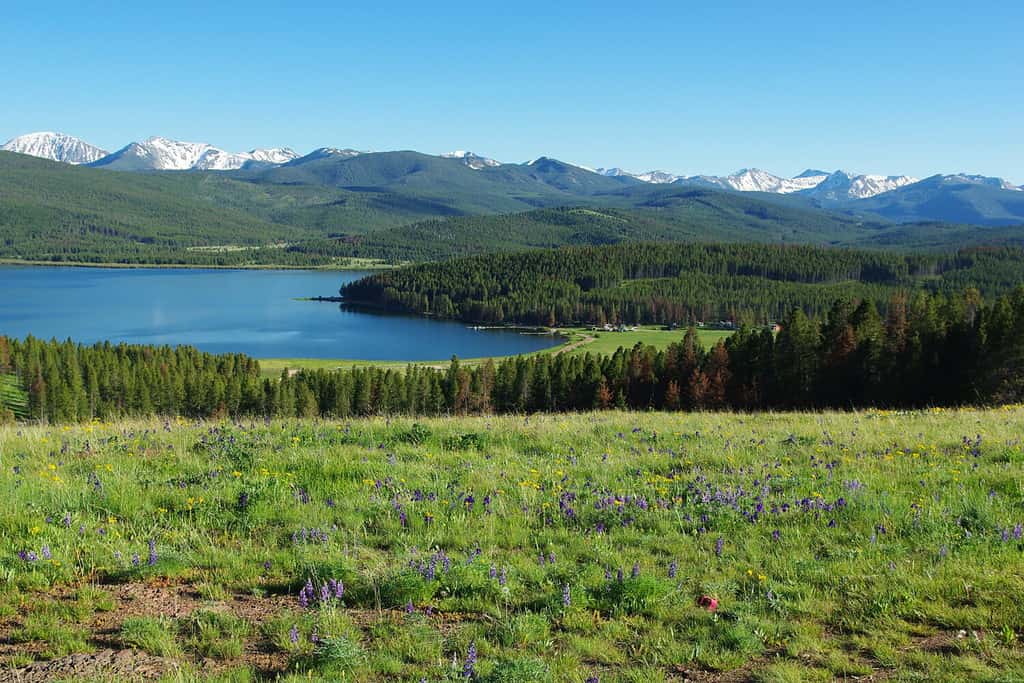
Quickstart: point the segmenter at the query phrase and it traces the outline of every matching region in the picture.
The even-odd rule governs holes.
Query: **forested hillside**
[[[927,224],[900,225],[812,208],[785,196],[745,194],[690,186],[657,186],[621,178],[608,178],[554,160],[473,170],[458,161],[408,152],[365,154],[350,158],[304,158],[277,168],[222,172],[168,172],[134,173],[71,166],[0,151],[0,258],[62,262],[169,263],[208,265],[325,265],[350,257],[366,257],[396,262],[441,260],[466,255],[542,247],[646,241],[716,241],[938,249],[980,244],[1022,243],[1021,229]]]
[[[478,256],[378,273],[347,285],[340,290],[346,300],[393,310],[476,322],[537,324],[676,323],[723,319],[761,323],[780,319],[796,307],[810,314],[821,314],[836,300],[853,298],[886,301],[894,291],[928,291],[951,292],[974,286],[987,296],[1006,292],[1024,280],[1024,251],[1015,248],[979,249],[944,255],[905,255],[801,246],[661,244],[638,244],[573,248]]]

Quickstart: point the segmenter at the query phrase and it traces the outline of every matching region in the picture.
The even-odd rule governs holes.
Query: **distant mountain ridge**
[[[412,216],[499,212],[575,203],[576,198],[610,196],[632,187],[631,193],[664,186],[693,186],[736,192],[780,195],[779,202],[898,222],[941,221],[1003,226],[1024,223],[1024,212],[1018,208],[1024,189],[1000,178],[962,173],[929,177],[923,181],[911,176],[858,174],[842,170],[827,172],[811,167],[793,177],[780,176],[758,168],[746,168],[726,176],[700,175],[685,176],[659,170],[636,174],[617,167],[592,169],[543,156],[526,163],[505,163],[471,151],[462,150],[435,155],[409,151],[371,152],[350,148],[321,147],[303,156],[288,148],[260,148],[234,153],[207,143],[183,142],[159,136],[128,144],[112,154],[71,135],[46,132],[20,136],[7,142],[2,149],[61,162],[119,171],[215,171],[254,183],[320,185],[360,192],[386,190],[403,196],[369,201],[386,212],[401,204],[400,214]]]
[[[292,150],[286,148],[254,149],[246,153],[232,153],[205,143],[182,142],[154,135],[142,142],[133,142],[117,151],[93,162],[92,166],[116,170],[136,171],[143,170],[238,170],[250,164],[263,164],[280,165],[300,157]]]
[[[0,150],[14,152],[74,165],[90,163],[106,156],[107,152],[80,139],[63,133],[53,132],[35,132],[13,138],[5,143]]]

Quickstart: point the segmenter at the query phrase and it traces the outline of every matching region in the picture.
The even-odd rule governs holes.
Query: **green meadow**
[[[484,681],[639,681],[1024,680],[1024,539],[1024,406],[988,410],[771,414],[615,412],[530,416],[322,421],[187,422],[173,419],[55,427],[19,424],[0,428],[0,680],[105,680]]]
[[[686,329],[666,330],[661,326],[636,326],[623,332],[593,331],[588,328],[558,328],[557,332],[566,338],[564,344],[535,353],[544,354],[569,353],[579,355],[590,353],[596,355],[611,355],[621,347],[631,348],[638,342],[659,350],[683,340]],[[265,377],[278,378],[285,369],[335,370],[344,368],[369,366],[396,369],[402,369],[411,363],[405,361],[376,361],[332,359],[284,358],[259,359],[261,374]],[[698,339],[706,349],[710,349],[718,340],[727,338],[733,332],[721,330],[700,329],[697,333]],[[450,358],[413,363],[411,364],[446,368],[450,362]],[[459,359],[462,365],[473,366],[485,362],[487,358]]]

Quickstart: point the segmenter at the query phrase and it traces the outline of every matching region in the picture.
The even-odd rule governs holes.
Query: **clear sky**
[[[808,167],[923,176],[938,172],[978,172],[1024,183],[1024,2],[722,2],[499,2],[289,3],[174,2],[155,9],[147,3],[13,2],[2,10],[0,140],[35,130],[60,130],[111,150],[155,134],[241,151],[260,146],[289,146],[303,153],[323,145],[379,150],[413,149],[434,154],[464,148],[508,162],[546,155],[593,167],[722,174],[751,166],[790,176]]]

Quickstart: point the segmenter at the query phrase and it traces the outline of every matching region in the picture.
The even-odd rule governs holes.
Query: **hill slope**
[[[295,234],[293,228],[273,224],[238,209],[217,206],[200,198],[201,176],[159,176],[116,174],[53,162],[13,153],[0,153],[0,256],[11,258],[58,258],[70,260],[125,253],[154,255],[191,246],[226,244],[256,245],[285,239]]]

